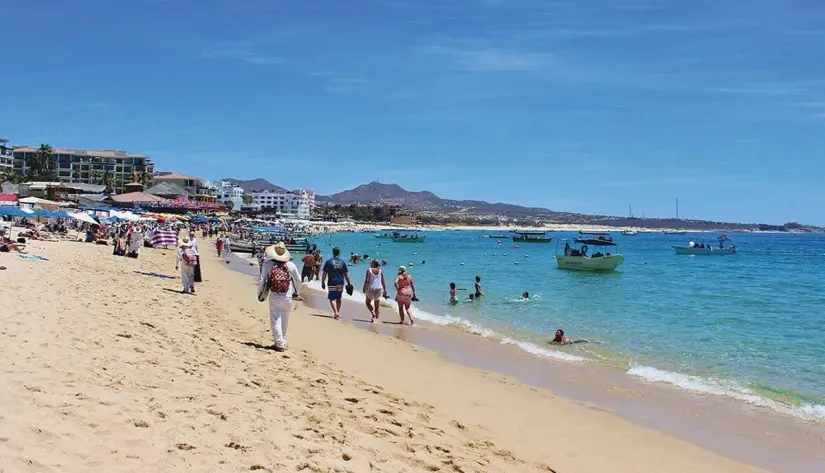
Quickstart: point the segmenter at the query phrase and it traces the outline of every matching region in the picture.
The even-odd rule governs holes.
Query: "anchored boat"
[[[736,253],[736,247],[734,246],[725,247],[725,242],[731,239],[725,235],[723,235],[718,238],[718,244],[714,246],[703,242],[698,243],[691,241],[688,246],[672,246],[676,254],[685,255],[692,255],[715,256],[728,255]]]
[[[416,231],[410,231],[404,233],[396,232],[392,232],[391,237],[392,241],[398,243],[417,243],[424,242],[426,238],[426,234]]]
[[[559,269],[601,272],[608,272],[613,271],[624,262],[624,257],[620,254],[611,254],[609,250],[617,245],[611,239],[603,237],[590,239],[586,238],[577,238],[573,240],[573,246],[569,242],[565,244],[563,253],[554,255]],[[589,251],[592,245],[593,251]]]
[[[513,233],[515,234],[512,238],[514,242],[525,243],[548,243],[552,241],[552,237],[548,236],[546,231],[514,231]]]

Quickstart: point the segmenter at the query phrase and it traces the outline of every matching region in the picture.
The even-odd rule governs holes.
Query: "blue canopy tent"
[[[197,223],[207,223],[209,220],[205,217],[202,215],[198,215],[192,218],[192,222]]]
[[[18,207],[14,206],[0,206],[0,216],[7,216],[24,218],[28,217],[32,217],[34,214],[27,213]]]

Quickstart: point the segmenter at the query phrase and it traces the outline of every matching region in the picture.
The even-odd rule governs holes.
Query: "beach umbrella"
[[[7,216],[23,218],[32,216],[32,214],[26,212],[18,207],[12,206],[0,206],[0,216]]]

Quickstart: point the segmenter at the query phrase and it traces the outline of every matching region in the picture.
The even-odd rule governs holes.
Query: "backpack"
[[[275,263],[275,264],[270,271],[269,278],[270,291],[279,294],[286,294],[289,290],[291,279],[288,269],[285,263]]]
[[[196,266],[197,262],[197,253],[193,247],[188,247],[184,249],[182,256],[183,263],[188,266]]]

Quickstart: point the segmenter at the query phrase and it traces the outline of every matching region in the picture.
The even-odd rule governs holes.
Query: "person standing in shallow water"
[[[328,298],[335,320],[339,320],[344,288],[344,284],[351,285],[351,283],[346,262],[340,258],[340,248],[337,247],[333,249],[333,257],[326,261],[324,265],[321,280],[321,286],[324,291],[327,287],[327,282],[329,283]]]
[[[386,297],[386,286],[384,276],[378,260],[372,260],[366,272],[363,289],[365,296],[365,303],[371,314],[371,322],[375,322],[379,320],[380,304],[380,297]]]
[[[476,299],[483,296],[484,295],[482,289],[481,281],[481,277],[476,275],[475,280],[475,291],[474,295]]]
[[[398,307],[401,325],[405,324],[405,314],[410,318],[410,325],[414,325],[414,320],[411,314],[411,301],[416,298],[414,283],[412,278],[407,272],[406,267],[400,266],[398,270],[398,275],[395,281],[396,295],[396,300]]]

